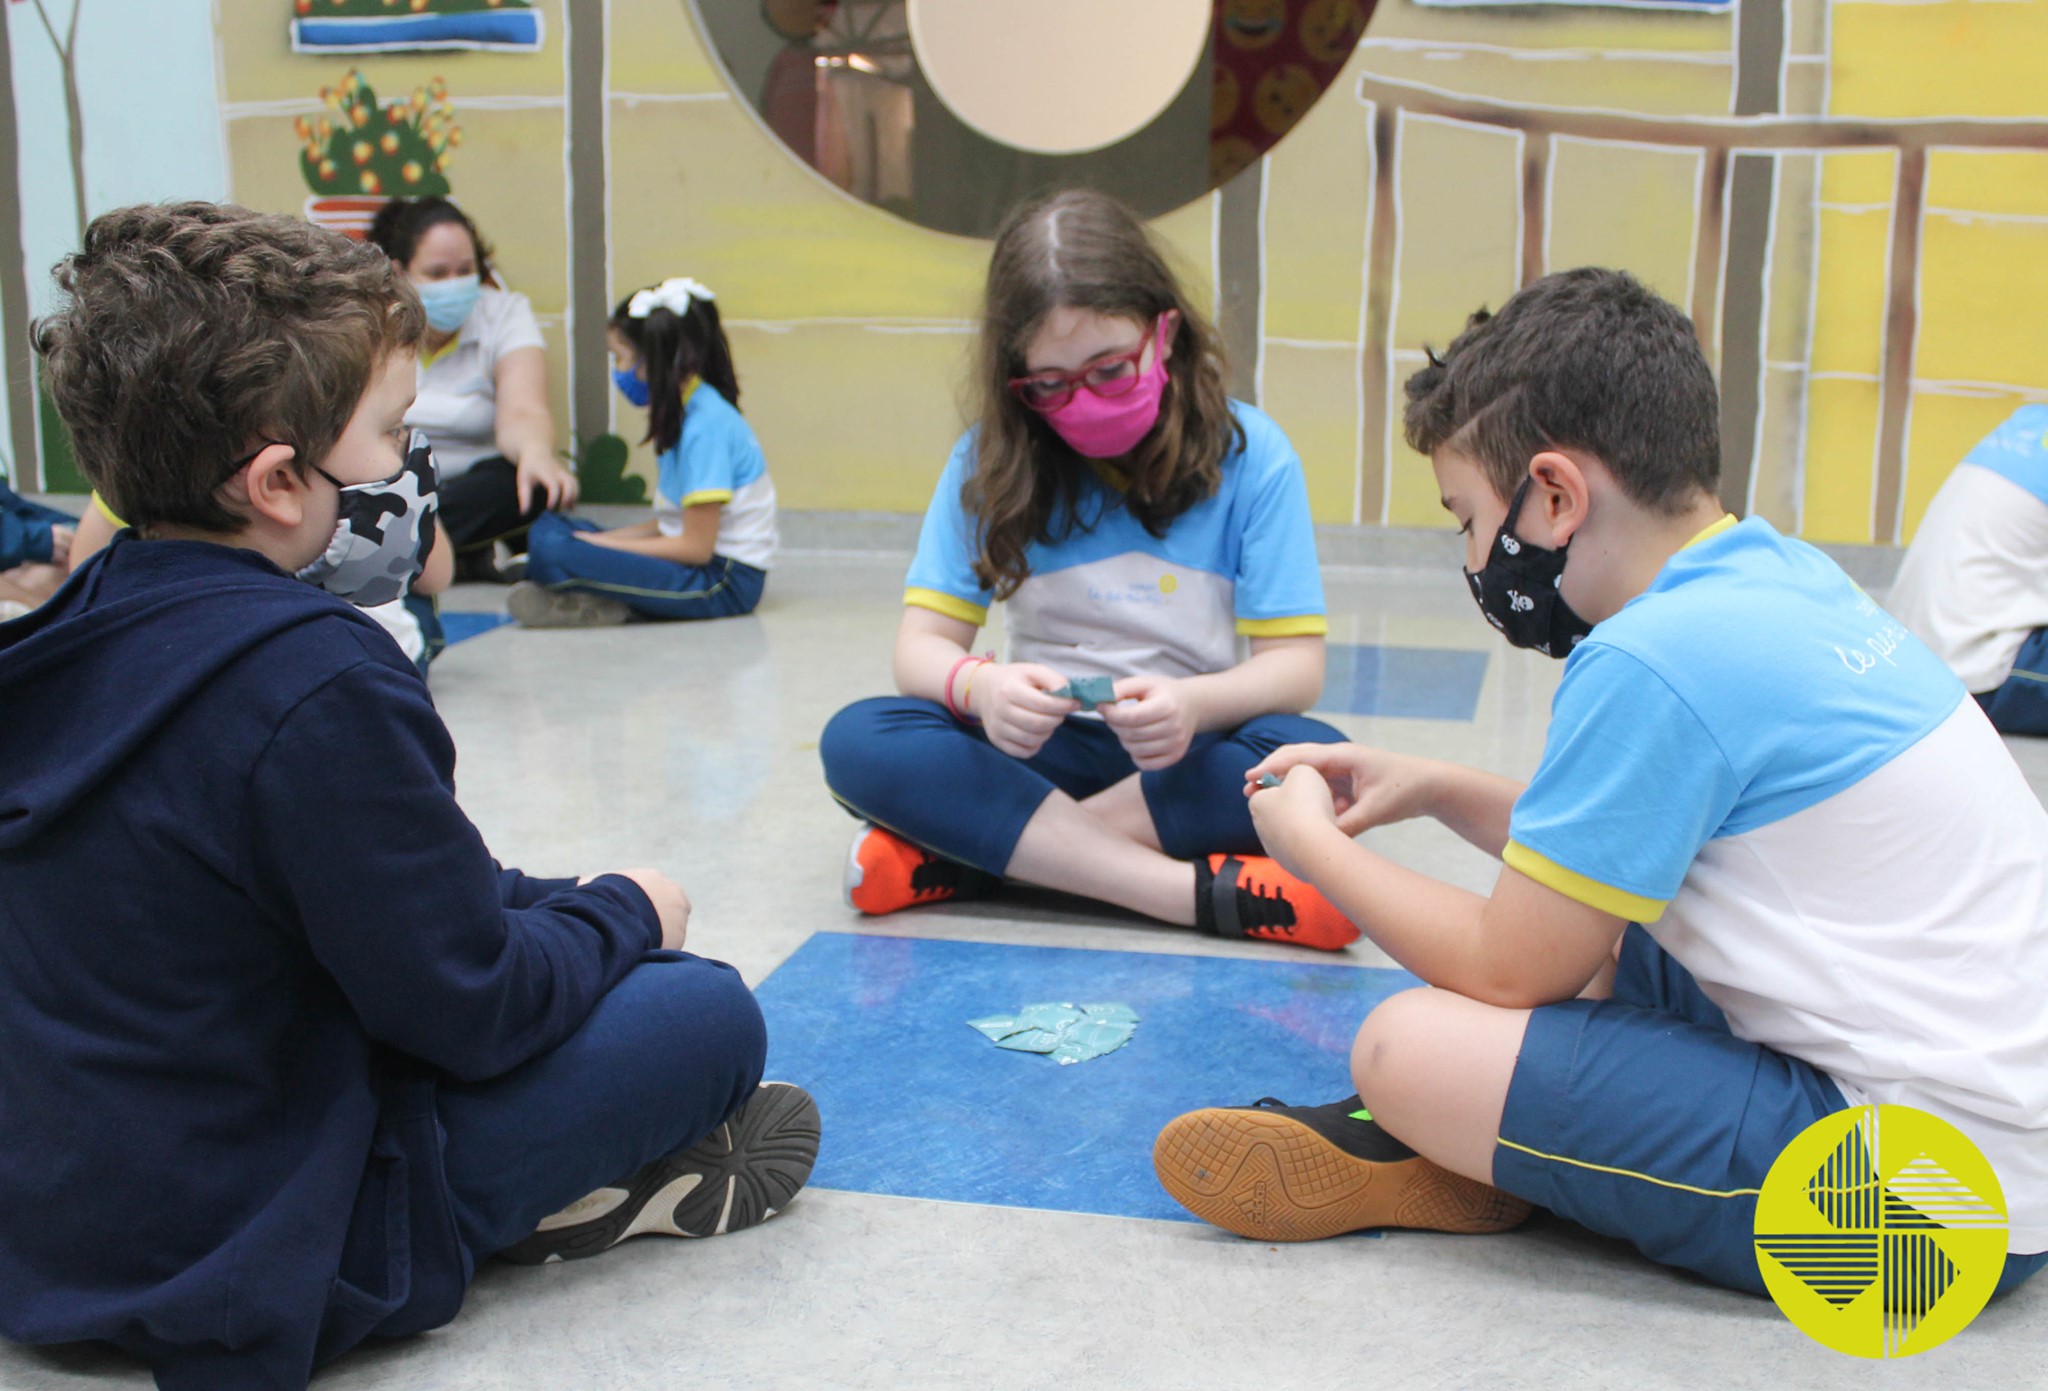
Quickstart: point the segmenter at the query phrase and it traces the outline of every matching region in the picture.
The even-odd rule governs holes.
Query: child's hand
[[[1026,760],[1035,755],[1067,716],[1080,708],[1076,701],[1051,694],[1067,685],[1065,677],[1047,667],[1029,663],[990,663],[980,665],[962,676],[967,712],[980,720],[993,746],[1010,756]]]
[[[67,567],[72,543],[75,534],[73,528],[62,525],[56,525],[51,528],[51,555],[49,563],[61,567]]]
[[[1353,838],[1374,827],[1421,815],[1422,808],[1416,804],[1422,782],[1418,760],[1366,746],[1345,743],[1288,745],[1274,752],[1247,772],[1246,794],[1253,797],[1256,810],[1259,779],[1269,774],[1285,779],[1292,768],[1309,768],[1318,773],[1332,799],[1338,827]]]
[[[1196,731],[1196,719],[1181,683],[1173,678],[1145,675],[1122,678],[1115,683],[1117,703],[1099,707],[1101,715],[1141,771],[1152,771],[1172,766],[1184,756]]]
[[[690,903],[682,888],[660,871],[649,868],[632,868],[612,872],[633,882],[643,890],[656,910],[661,926],[660,947],[667,949],[680,949],[684,946],[691,909]]]
[[[1256,831],[1266,851],[1288,871],[1302,876],[1300,849],[1318,832],[1338,824],[1331,787],[1315,768],[1300,763],[1285,775],[1280,787],[1254,791],[1249,804]]]

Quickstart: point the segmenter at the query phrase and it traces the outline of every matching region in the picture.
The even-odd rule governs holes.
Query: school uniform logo
[[[1791,1142],[1774,1163],[1760,1190],[1755,1217],[1755,1248],[1763,1281],[1780,1309],[1813,1340],[1850,1355],[1880,1360],[1909,1356],[1937,1347],[1969,1325],[1989,1300],[2003,1271],[2008,1241],[2008,1215],[2002,1191],[1987,1159],[1961,1131],[1929,1113],[1903,1105],[1848,1108],[1814,1123]]]

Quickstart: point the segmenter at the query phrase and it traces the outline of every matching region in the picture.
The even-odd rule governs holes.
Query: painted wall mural
[[[291,0],[290,36],[293,50],[302,53],[353,53],[482,50],[532,51],[541,48],[544,34],[543,16],[526,0]]]
[[[1553,267],[1624,265],[1690,310],[1722,378],[1728,501],[1823,542],[1894,542],[1909,537],[1931,495],[1971,442],[2018,404],[2048,398],[2048,95],[2033,57],[2048,48],[2048,0],[1680,0],[1605,5],[1222,0],[1190,101],[1197,174],[1187,200],[1155,202],[1155,224],[1217,313],[1235,362],[1234,387],[1276,415],[1302,451],[1319,520],[1441,527],[1430,473],[1401,443],[1394,413],[1401,379],[1473,309]],[[906,9],[866,0],[531,0],[529,48],[366,53],[352,61],[381,102],[444,82],[461,110],[460,199],[497,245],[505,281],[532,297],[548,337],[558,412],[579,441],[643,434],[644,421],[605,387],[601,321],[617,295],[668,275],[690,273],[718,289],[754,419],[789,507],[918,511],[960,423],[957,397],[986,247],[970,222],[921,226],[916,211],[948,169],[893,154],[882,88],[862,97],[874,137],[866,154],[821,152],[820,99],[860,55],[883,72],[909,29]],[[216,0],[227,165],[235,197],[303,214],[308,159],[393,191],[380,129],[368,165],[334,158],[338,113],[313,95],[339,77],[331,52],[295,52],[277,0]],[[648,475],[652,459],[636,444],[618,479],[622,489]],[[24,142],[63,138],[47,121],[22,127]]]

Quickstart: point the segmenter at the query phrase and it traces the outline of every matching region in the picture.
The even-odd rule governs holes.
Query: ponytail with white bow
[[[616,307],[609,326],[632,345],[649,390],[649,440],[659,452],[674,448],[681,435],[684,411],[681,397],[683,384],[695,376],[738,409],[739,385],[713,291],[692,277],[673,277],[634,292]]]

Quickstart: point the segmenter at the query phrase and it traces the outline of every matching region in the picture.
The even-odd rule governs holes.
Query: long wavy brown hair
[[[978,426],[976,467],[962,489],[963,508],[977,526],[976,575],[999,599],[1008,598],[1029,575],[1027,547],[1087,530],[1101,517],[1080,515],[1091,467],[1044,420],[1010,393],[1007,382],[1025,372],[1025,348],[1054,308],[1074,308],[1153,324],[1170,309],[1181,319],[1167,358],[1169,376],[1157,425],[1119,464],[1129,483],[1121,502],[1153,536],[1163,536],[1173,520],[1218,490],[1225,455],[1242,444],[1242,431],[1228,408],[1222,347],[1214,329],[1189,301],[1163,255],[1134,213],[1107,195],[1079,189],[1041,195],[1014,209],[997,234],[988,276],[970,396]]]

